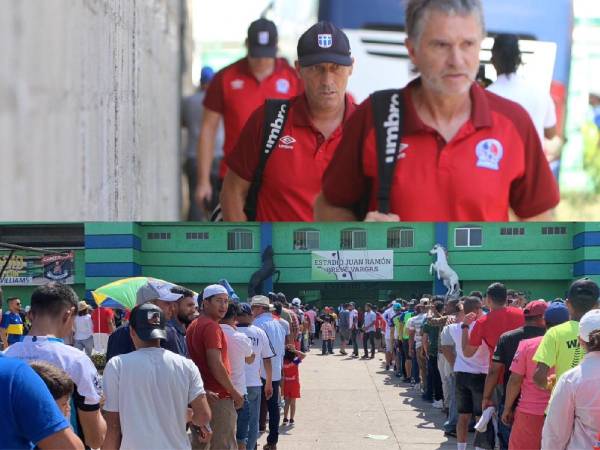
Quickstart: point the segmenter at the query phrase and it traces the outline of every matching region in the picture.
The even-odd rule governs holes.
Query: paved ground
[[[319,350],[314,347],[300,366],[301,392],[302,398],[298,400],[296,423],[293,427],[281,427],[278,448],[282,450],[352,449],[369,450],[413,449],[417,450],[456,449],[455,439],[444,437],[441,426],[445,419],[444,414],[421,400],[419,392],[400,382],[391,371],[385,372],[383,353],[377,353],[374,360],[353,359],[339,354],[336,347],[336,355],[321,356]],[[263,434],[258,443],[263,445],[267,438]],[[387,437],[378,441],[368,435]]]

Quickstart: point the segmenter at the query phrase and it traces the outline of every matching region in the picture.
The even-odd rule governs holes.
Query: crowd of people
[[[249,25],[246,43],[247,55],[213,75],[212,69],[204,70],[199,92],[184,100],[183,123],[191,136],[186,145],[186,171],[189,183],[191,218],[210,217],[231,221],[326,221],[330,220],[413,221],[507,221],[511,208],[518,218],[550,219],[560,197],[548,160],[555,166],[562,141],[557,135],[555,106],[549,92],[517,75],[521,57],[517,35],[496,35],[492,60],[500,78],[486,90],[477,82],[481,44],[486,35],[483,6],[480,0],[409,0],[405,11],[408,57],[418,77],[402,89],[374,93],[358,106],[347,88],[355,62],[347,35],[331,22],[318,22],[303,33],[297,41],[297,59],[293,67],[278,55],[278,32],[275,23],[262,18]],[[224,125],[224,142],[219,139],[219,124]],[[552,150],[544,154],[544,143]]]
[[[600,397],[597,393],[598,363],[600,356],[600,313],[598,284],[588,279],[581,279],[572,284],[564,301],[559,298],[549,302],[542,300],[527,301],[523,294],[510,290],[500,283],[492,283],[484,294],[475,291],[464,297],[445,301],[443,297],[425,296],[418,301],[397,299],[382,308],[375,308],[368,303],[357,311],[353,303],[343,304],[337,315],[341,354],[346,356],[346,345],[352,343],[352,356],[358,358],[362,334],[363,358],[373,358],[379,344],[385,349],[385,369],[419,392],[423,400],[446,415],[447,419],[443,426],[445,435],[456,437],[458,450],[466,449],[469,431],[474,431],[473,445],[477,449],[544,450],[593,448],[600,439]]]
[[[280,427],[294,426],[300,393],[300,364],[308,352],[320,349],[323,357],[334,353],[334,344],[339,341],[339,353],[353,358],[374,359],[377,348],[385,353],[385,371],[417,390],[432,407],[446,414],[445,435],[456,437],[458,450],[466,449],[469,430],[475,429],[474,448],[491,449],[591,449],[600,431],[600,397],[596,388],[600,349],[599,285],[587,278],[574,281],[564,299],[527,301],[522,294],[507,289],[502,283],[492,283],[484,294],[476,291],[455,300],[429,295],[407,301],[399,298],[382,307],[367,303],[360,307],[352,302],[320,310],[295,298],[289,303],[284,293],[255,296],[243,303],[232,301],[226,288],[219,284],[207,286],[199,297],[184,287],[151,279],[137,291],[136,306],[121,318],[122,322],[116,329],[114,311],[95,307],[94,317],[105,322],[107,341],[95,339],[87,303],[79,300],[71,288],[55,281],[39,287],[32,293],[26,333],[19,335],[17,299],[8,299],[9,310],[4,312],[1,330],[6,347],[0,357],[0,398],[7,403],[1,418],[0,448],[134,448],[255,449],[260,431],[268,433],[263,449],[277,449]],[[91,361],[99,348],[107,353],[103,365]],[[22,404],[30,405],[23,414]]]
[[[1,326],[4,350],[0,357],[0,398],[7,403],[1,418],[0,449],[36,448],[169,449],[256,449],[259,432],[268,430],[265,449],[277,449],[280,426],[293,427],[300,393],[299,366],[309,348],[311,308],[304,308],[297,297],[289,303],[283,293],[253,296],[246,304],[232,301],[226,288],[219,284],[207,286],[199,297],[187,288],[152,279],[137,290],[135,308],[122,314],[101,306],[89,313],[90,306],[68,286],[55,281],[39,287],[32,293],[30,309],[21,319],[19,298],[9,298]],[[31,405],[24,414],[21,404]]]

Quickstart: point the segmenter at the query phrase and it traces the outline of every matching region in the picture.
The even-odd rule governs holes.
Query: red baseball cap
[[[524,313],[525,317],[543,316],[548,306],[544,300],[536,300],[527,304],[524,309]]]

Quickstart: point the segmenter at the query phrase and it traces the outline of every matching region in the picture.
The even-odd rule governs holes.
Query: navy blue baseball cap
[[[249,303],[239,303],[238,306],[239,308],[238,315],[246,315],[250,316],[252,315],[252,311],[251,306]]]
[[[350,45],[348,38],[345,33],[330,22],[325,21],[321,21],[309,28],[299,39],[297,48],[298,60],[300,66],[305,67],[323,63],[332,63],[347,66],[352,66],[352,61]]]
[[[250,57],[265,58],[275,58],[277,53],[278,33],[276,26],[273,22],[265,18],[261,18],[251,23],[248,29],[247,39],[248,53]]]
[[[207,83],[211,81],[214,75],[214,70],[209,66],[203,66],[201,70],[201,83],[203,84]]]

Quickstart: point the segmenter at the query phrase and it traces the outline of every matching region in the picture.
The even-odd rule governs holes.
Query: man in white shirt
[[[409,336],[409,353],[412,360],[412,374],[416,384],[420,384],[421,390],[423,393],[426,382],[427,371],[426,370],[426,360],[422,346],[422,327],[427,315],[425,310],[430,299],[422,298],[420,304],[415,307],[416,315],[410,318],[407,323],[407,327]]]
[[[350,324],[350,337],[352,342],[353,348],[353,352],[351,357],[356,358],[359,356],[359,349],[358,338],[360,331],[358,325],[358,312],[356,309],[354,302],[349,302],[349,310],[350,314],[349,318]]]
[[[375,331],[376,313],[374,312],[370,303],[365,303],[365,311],[363,325],[363,346],[364,354],[362,359],[368,359],[368,342],[370,342],[371,350],[371,354],[370,358],[373,359],[375,356]]]
[[[475,323],[467,324],[463,322],[449,325],[448,330],[454,344],[455,351],[453,369],[455,373],[457,410],[459,415],[456,429],[458,450],[465,450],[467,445],[468,425],[472,415],[477,417],[481,415],[481,411],[485,381],[490,362],[489,348],[485,345],[479,346],[475,354],[471,357],[465,357],[462,350],[462,328],[468,328],[470,333]],[[474,312],[479,319],[483,314],[481,300],[477,297],[467,297],[464,302],[463,309],[465,315]],[[449,352],[444,352],[452,359],[453,355]],[[443,345],[443,352],[449,346]]]
[[[234,386],[238,392],[244,396],[247,395],[245,371],[246,364],[251,364],[255,358],[250,340],[245,334],[238,331],[236,327],[236,322],[238,311],[238,305],[234,303],[230,303],[226,314],[220,322],[220,326],[224,332],[227,342],[228,356],[231,368],[231,379]]]
[[[395,300],[389,304],[388,308],[384,311],[382,315],[386,323],[385,334],[384,332],[385,344],[385,348],[386,370],[389,370],[392,361],[393,351],[393,343],[391,337],[391,332],[394,326],[392,319],[396,314],[394,310]]]
[[[245,366],[245,373],[247,396],[244,406],[238,414],[237,429],[238,450],[254,449],[258,436],[261,395],[263,387],[261,380],[261,363],[264,368],[262,376],[265,381],[265,398],[269,399],[273,394],[272,381],[272,368],[271,359],[276,356],[266,333],[260,328],[252,324],[253,320],[252,310],[249,304],[241,302],[237,318],[238,322],[238,331],[245,334],[251,341],[255,358],[252,363]]]
[[[31,316],[32,326],[28,335],[24,337],[23,341],[12,344],[5,352],[5,356],[29,360],[41,360],[46,361],[65,371],[71,378],[75,385],[73,400],[76,412],[72,420],[73,427],[86,446],[97,449],[102,445],[106,432],[106,423],[100,411],[101,383],[97,370],[88,356],[82,351],[64,344],[63,338],[72,333],[78,302],[77,294],[68,286],[57,282],[51,282],[37,288],[31,296]]]
[[[199,370],[191,360],[160,347],[160,340],[166,340],[165,316],[160,308],[150,303],[146,303],[134,308],[131,313],[129,330],[137,351],[113,357],[107,364],[104,373],[105,400],[104,409],[109,427],[102,450],[131,449],[152,449],[165,448],[192,449],[186,430],[189,415],[188,404],[192,407],[192,423],[200,428],[199,437],[200,442],[209,442],[212,432],[209,426],[211,415]]]
[[[529,114],[551,163],[558,159],[558,153],[561,143],[560,139],[557,135],[557,125],[556,108],[549,89],[539,89],[534,82],[530,81],[517,73],[517,69],[522,63],[518,37],[511,34],[500,34],[496,36],[492,50],[492,56],[491,61],[498,75],[497,80],[487,88],[491,92],[520,104]],[[551,141],[545,145],[545,138]],[[551,155],[547,154],[552,149]]]
[[[287,336],[284,329],[271,313],[271,306],[268,298],[262,295],[252,297],[251,304],[251,308],[255,319],[254,324],[265,332],[268,337],[275,355],[271,360],[272,368],[272,394],[270,398],[266,398],[267,388],[263,392],[267,405],[269,417],[269,433],[267,437],[267,444],[262,448],[265,450],[276,450],[278,441],[280,412],[279,407],[279,395],[284,353]],[[264,386],[266,386],[266,379],[262,378],[265,374],[264,361],[261,370],[261,379]]]

